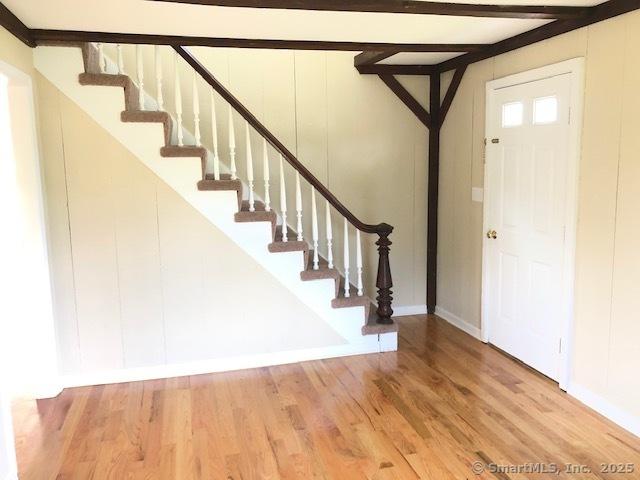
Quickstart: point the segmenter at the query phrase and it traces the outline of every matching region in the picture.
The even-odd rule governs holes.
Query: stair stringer
[[[34,64],[36,69],[91,117],[169,186],[258,263],[349,343],[359,347],[352,353],[366,353],[397,350],[397,332],[392,332],[375,335],[362,335],[362,327],[366,321],[364,306],[336,309],[331,308],[331,301],[335,296],[335,282],[331,279],[304,282],[300,280],[300,273],[305,267],[303,253],[297,252],[270,253],[266,247],[273,240],[270,222],[240,223],[234,222],[234,214],[239,210],[236,191],[198,191],[197,182],[202,179],[202,163],[200,157],[167,158],[160,155],[160,147],[164,145],[164,133],[162,124],[142,123],[125,123],[121,121],[121,112],[125,110],[123,89],[110,86],[81,86],[78,80],[80,74],[85,72],[81,49],[77,47],[41,46],[34,50]]]

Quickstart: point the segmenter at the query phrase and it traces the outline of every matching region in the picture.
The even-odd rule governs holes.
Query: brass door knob
[[[497,232],[494,230],[491,230],[487,231],[486,235],[488,239],[496,239],[497,237]]]

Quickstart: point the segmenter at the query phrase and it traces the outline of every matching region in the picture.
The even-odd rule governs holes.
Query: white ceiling
[[[543,20],[533,20],[376,13],[336,12],[236,8],[167,3],[142,0],[5,0],[4,4],[30,28],[77,30],[235,38],[405,43],[492,43],[540,26],[548,22]],[[429,63],[440,61],[458,54],[402,54],[388,59],[384,63],[402,63],[401,58],[410,63],[424,63],[424,59],[431,58]],[[591,6],[604,0],[534,0],[537,5]],[[487,0],[488,4],[529,4],[516,0]]]
[[[464,53],[426,52],[403,52],[387,58],[377,63],[381,64],[404,65],[425,65],[436,64],[463,54]]]

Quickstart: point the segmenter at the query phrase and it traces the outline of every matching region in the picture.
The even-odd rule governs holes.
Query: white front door
[[[484,283],[485,311],[489,342],[553,379],[558,380],[560,371],[560,346],[563,324],[563,268],[564,264],[567,190],[566,183],[570,138],[571,75],[566,74],[493,90],[489,96],[487,122],[486,193],[485,272]]]

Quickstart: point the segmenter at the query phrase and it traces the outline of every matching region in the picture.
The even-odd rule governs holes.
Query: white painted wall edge
[[[397,317],[413,315],[427,314],[427,307],[426,303],[421,305],[395,306],[393,307],[394,313],[393,318]]]
[[[4,480],[18,480],[18,476],[16,472],[10,472],[5,476]]]
[[[456,327],[475,338],[482,341],[480,328],[477,327],[471,324],[467,321],[440,307],[436,305],[435,314],[437,315],[452,325]]]
[[[393,333],[364,337],[369,340],[359,344],[348,344],[324,347],[221,358],[188,363],[108,370],[60,376],[60,384],[62,388],[108,384],[187,376],[287,364],[299,362],[364,354],[387,352],[397,350],[397,335]]]
[[[595,393],[581,385],[570,382],[566,392],[590,408],[636,436],[640,437],[640,418],[634,416]]]

